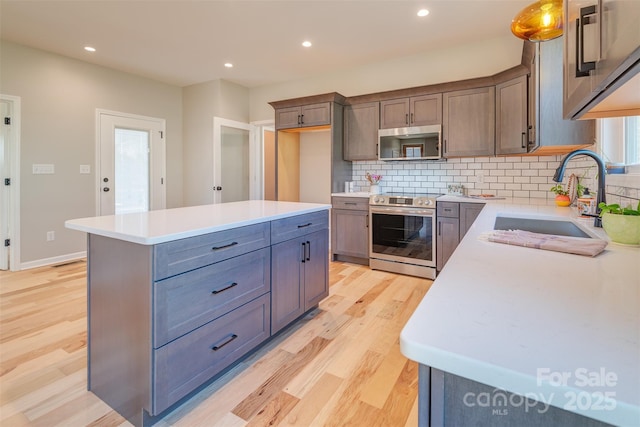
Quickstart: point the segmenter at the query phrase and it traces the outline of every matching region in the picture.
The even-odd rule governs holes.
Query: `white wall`
[[[1,40],[0,57],[0,93],[21,97],[21,172],[20,176],[21,220],[20,240],[21,244],[21,262],[28,264],[86,250],[86,240],[84,234],[64,228],[64,220],[95,215],[96,182],[95,177],[95,115],[98,108],[166,119],[167,173],[167,207],[182,206],[182,97],[180,88]],[[32,175],[32,164],[54,164],[54,175]],[[87,175],[78,174],[80,164],[92,165],[92,173]],[[56,240],[50,242],[46,241],[46,231],[55,231]]]
[[[274,119],[274,110],[267,102],[332,92],[337,92],[347,97],[379,92],[488,76],[520,64],[522,53],[523,42],[511,35],[499,38],[486,40],[460,46],[426,52],[422,54],[383,62],[374,63],[367,66],[345,70],[294,81],[260,87],[251,89],[251,121]]]
[[[182,114],[184,125],[184,206],[191,206],[213,203],[212,188],[214,184],[213,179],[213,117],[216,116],[249,124],[249,90],[233,83],[217,80],[183,88],[183,102],[184,108]]]

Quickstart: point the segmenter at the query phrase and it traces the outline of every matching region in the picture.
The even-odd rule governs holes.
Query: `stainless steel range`
[[[369,242],[370,268],[375,269],[434,279],[436,275],[436,220],[435,216],[436,198],[441,195],[428,193],[411,195],[390,193],[370,196],[369,222],[370,237]]]

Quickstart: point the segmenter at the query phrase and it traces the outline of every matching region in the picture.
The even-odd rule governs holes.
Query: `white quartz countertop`
[[[331,196],[336,197],[354,197],[365,198],[369,198],[372,193],[368,192],[340,192],[338,193],[332,193]]]
[[[151,245],[228,229],[329,209],[331,205],[323,204],[253,200],[247,201],[197,206],[153,211],[148,212],[85,218],[69,220],[64,223],[67,228],[145,245]]]
[[[510,391],[573,412],[616,425],[640,426],[640,249],[610,243],[604,251],[595,258],[489,242],[479,236],[493,229],[496,216],[549,217],[568,217],[591,233],[608,240],[603,230],[592,228],[592,219],[578,219],[573,209],[556,207],[545,200],[489,200],[480,214],[402,331],[400,339],[402,354],[417,362],[500,389]],[[445,196],[437,201],[476,201],[465,197]]]

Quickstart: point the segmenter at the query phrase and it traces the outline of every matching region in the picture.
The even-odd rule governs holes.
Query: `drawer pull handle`
[[[235,334],[232,334],[232,335],[222,343],[218,345],[213,346],[212,349],[213,351],[217,351],[231,342],[237,338],[239,337]]]
[[[310,223],[308,223],[303,225],[299,225],[296,227],[300,228],[304,228],[312,225],[311,221]]]
[[[358,204],[355,202],[346,202],[343,204],[348,205],[356,206]]]
[[[218,290],[214,290],[210,293],[214,294],[218,294],[221,293],[238,285],[238,283],[237,282],[233,282],[228,286]]]
[[[212,247],[211,250],[218,250],[228,248],[234,246],[238,244],[238,242],[232,242],[232,243],[225,245],[217,247]]]

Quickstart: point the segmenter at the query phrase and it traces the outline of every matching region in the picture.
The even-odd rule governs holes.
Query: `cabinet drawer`
[[[349,197],[332,197],[332,207],[335,209],[358,210],[364,210],[368,211],[369,207],[369,198]]]
[[[459,203],[453,202],[437,202],[436,207],[437,205],[437,216],[442,217],[446,217],[459,218]]]
[[[270,271],[271,257],[269,248],[265,248],[182,274],[154,283],[154,348],[157,348],[178,337],[270,291]]]
[[[156,245],[154,253],[154,280],[158,280],[211,264],[249,252],[269,246],[270,242],[270,224],[266,222],[257,224],[164,243]]]
[[[235,361],[250,351],[270,336],[270,294],[266,294],[258,298],[153,352],[154,366],[153,374],[155,386],[152,413],[158,414],[207,381]]]
[[[274,244],[302,236],[319,230],[328,228],[328,210],[320,211],[296,216],[273,221],[271,223],[271,242]]]

